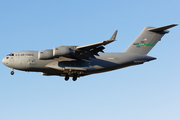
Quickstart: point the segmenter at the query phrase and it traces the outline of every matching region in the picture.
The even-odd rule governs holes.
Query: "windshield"
[[[13,55],[15,54],[11,53],[6,56],[15,56]]]

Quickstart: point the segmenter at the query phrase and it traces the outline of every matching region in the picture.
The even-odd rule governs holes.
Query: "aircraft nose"
[[[5,66],[5,58],[4,59],[3,57],[2,62]]]

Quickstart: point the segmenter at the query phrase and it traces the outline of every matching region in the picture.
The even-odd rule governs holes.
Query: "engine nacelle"
[[[41,60],[46,60],[54,58],[53,55],[53,50],[51,49],[47,50],[41,51],[38,52],[38,59]]]
[[[70,47],[64,46],[61,46],[53,48],[53,56],[56,57],[63,56],[64,55],[68,55],[73,53],[73,51]]]

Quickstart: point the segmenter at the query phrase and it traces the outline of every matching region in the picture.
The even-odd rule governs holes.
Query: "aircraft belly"
[[[96,69],[90,70],[89,70],[85,73],[87,74],[91,74],[104,72],[118,69],[134,65],[142,64],[142,63],[147,61],[147,56],[145,55],[132,54],[122,53],[101,53],[103,54],[99,54],[101,55],[95,58],[97,59],[91,59],[92,62],[89,64],[91,65]],[[136,61],[140,61],[141,62],[136,62]]]
[[[44,67],[49,68],[50,68],[61,71],[68,70],[69,70],[84,71],[92,69],[94,69],[94,67],[91,67],[87,61],[56,61],[52,62],[48,64]]]

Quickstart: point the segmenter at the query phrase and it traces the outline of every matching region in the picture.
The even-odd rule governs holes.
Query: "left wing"
[[[85,45],[81,46],[77,46],[75,49],[75,55],[77,58],[84,59],[88,59],[90,57],[94,57],[94,55],[98,55],[99,57],[98,52],[105,52],[102,50],[106,48],[104,46],[114,41],[115,41],[117,33],[117,30],[116,30],[109,40],[106,40],[101,42]]]

